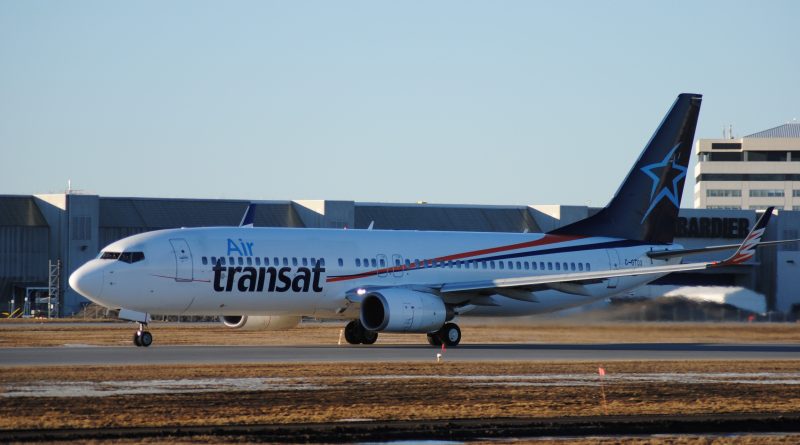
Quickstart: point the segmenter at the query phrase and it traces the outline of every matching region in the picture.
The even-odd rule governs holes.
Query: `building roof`
[[[365,228],[374,221],[374,228],[379,229],[452,231],[511,232],[522,232],[526,229],[531,232],[536,232],[540,229],[526,207],[508,207],[436,205],[424,204],[420,205],[412,204],[357,204],[355,208],[355,228]]]
[[[758,132],[750,135],[744,136],[744,138],[800,138],[800,122],[791,122],[776,127]]]
[[[238,226],[250,201],[187,199],[120,198],[100,198],[100,227],[137,227],[149,230],[167,228],[213,226]],[[283,202],[261,202],[256,204],[254,219],[254,225],[265,227],[303,227],[301,220],[289,201]]]

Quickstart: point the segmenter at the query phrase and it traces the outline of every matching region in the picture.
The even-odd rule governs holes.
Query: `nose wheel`
[[[152,344],[153,338],[152,334],[148,331],[145,330],[146,326],[146,323],[139,323],[139,327],[138,331],[134,334],[133,339],[134,344],[138,347],[148,347]]]

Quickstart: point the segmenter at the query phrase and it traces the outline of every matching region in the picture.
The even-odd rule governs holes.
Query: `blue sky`
[[[550,2],[516,1],[455,2],[157,1],[0,1],[0,194],[27,194],[64,191],[69,178],[75,188],[107,196],[195,197],[257,199],[343,199],[363,201],[499,204],[606,204],[678,93],[704,93],[697,138],[721,137],[722,127],[731,123],[737,137],[800,118],[799,1]],[[682,206],[691,208],[691,179]]]

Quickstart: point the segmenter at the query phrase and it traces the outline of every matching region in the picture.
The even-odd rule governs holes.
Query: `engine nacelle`
[[[221,321],[227,327],[244,330],[284,330],[292,328],[298,325],[302,318],[298,316],[222,316]]]
[[[395,288],[390,288],[372,292],[365,296],[361,303],[360,321],[367,330],[383,332],[414,333],[426,333],[436,331],[442,327],[448,317],[447,311],[442,299],[432,294],[405,289]]]

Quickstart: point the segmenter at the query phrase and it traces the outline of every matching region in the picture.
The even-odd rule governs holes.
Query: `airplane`
[[[426,334],[430,345],[457,346],[461,340],[461,331],[454,319],[469,316],[516,316],[557,311],[590,303],[637,288],[671,272],[698,270],[737,264],[753,257],[773,209],[767,209],[742,244],[688,249],[672,242],[702,98],[701,94],[680,94],[606,207],[590,217],[546,233],[495,233],[252,227],[254,204],[249,207],[239,227],[209,227],[160,230],[130,236],[112,243],[69,276],[70,287],[93,302],[120,311],[119,318],[139,323],[133,344],[148,347],[154,339],[147,329],[151,314],[219,316],[225,326],[238,329],[282,330],[296,326],[304,316],[348,320],[344,336],[349,344],[374,344],[381,332]],[[683,256],[723,249],[738,249],[725,261],[682,263]]]

